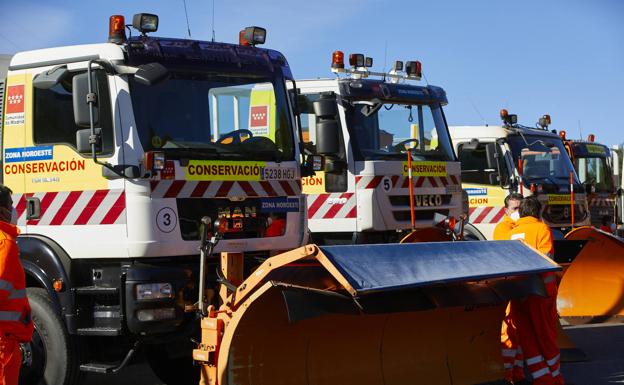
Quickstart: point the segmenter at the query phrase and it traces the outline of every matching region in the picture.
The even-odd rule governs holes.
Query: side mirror
[[[499,179],[499,174],[496,172],[490,172],[492,173],[488,173],[489,183],[491,185],[497,185],[501,184],[500,177]]]
[[[496,143],[487,143],[485,146],[486,153],[487,167],[490,169],[494,169],[498,171],[498,164]]]
[[[462,149],[472,151],[476,150],[479,144],[479,140],[475,138],[472,138],[470,142],[464,143],[461,144]]]
[[[585,193],[587,194],[591,194],[595,193],[595,185],[592,183],[586,183],[588,184],[584,184],[585,189]]]
[[[88,75],[86,72],[74,76],[72,80],[72,92],[74,116],[76,126],[89,127],[91,122],[90,117],[90,110],[88,101],[93,99],[93,124],[98,126],[99,122],[98,93],[97,92],[98,88],[97,79],[95,72],[91,72],[91,79],[93,94],[89,94],[88,81]]]
[[[39,89],[48,89],[58,84],[66,78],[70,74],[66,66],[58,66],[37,75],[33,80],[33,87]]]
[[[312,167],[313,171],[323,171],[325,166],[325,159],[323,156],[317,155],[310,155],[309,157]]]
[[[139,65],[137,70],[134,75],[134,79],[139,83],[148,86],[154,85],[162,82],[169,78],[169,72],[166,67],[159,63],[150,63],[146,64]]]
[[[91,129],[82,129],[77,131],[76,132],[76,144],[77,152],[85,154],[88,153],[92,153],[91,140]],[[94,140],[96,141],[96,153],[102,151],[102,147],[101,128],[95,128],[95,136]]]
[[[323,98],[316,100],[313,104],[314,113],[317,117],[316,130],[316,149],[318,154],[332,156],[337,155],[340,150],[339,142],[340,140],[340,128],[336,118],[337,111],[335,98]]]

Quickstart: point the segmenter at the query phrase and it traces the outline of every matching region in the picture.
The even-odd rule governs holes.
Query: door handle
[[[26,219],[29,220],[36,220],[40,219],[41,211],[40,199],[36,197],[27,197],[26,200],[26,208],[27,210],[26,215]]]

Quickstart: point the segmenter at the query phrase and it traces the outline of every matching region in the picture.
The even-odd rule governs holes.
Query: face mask
[[[17,220],[18,218],[16,209],[13,207],[12,209],[10,223],[14,225],[17,225]]]
[[[514,221],[516,221],[521,218],[520,217],[519,211],[514,211],[510,216],[510,218]]]

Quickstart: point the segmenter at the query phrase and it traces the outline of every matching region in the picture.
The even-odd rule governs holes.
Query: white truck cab
[[[147,356],[156,373],[167,383],[197,383],[198,371],[191,368],[191,338],[199,327],[194,308],[197,298],[200,235],[203,217],[219,219],[225,234],[215,251],[241,252],[254,260],[268,257],[273,250],[288,250],[303,245],[306,232],[305,201],[301,194],[301,165],[296,126],[287,83],[295,82],[285,57],[277,51],[255,47],[264,41],[264,30],[253,26],[245,30],[241,45],[147,36],[159,25],[157,15],[138,14],[132,22],[141,35],[125,38],[126,25],[122,16],[111,16],[109,43],[51,48],[17,53],[12,58],[6,80],[4,112],[2,179],[13,190],[17,221],[22,233],[18,240],[33,306],[36,331],[30,365],[25,365],[24,381],[38,383],[41,373],[48,384],[71,384],[79,381],[78,371],[117,373],[141,345],[150,345]],[[216,284],[215,267],[208,282]],[[188,362],[188,370],[178,367]]]
[[[492,239],[494,227],[504,218],[504,198],[511,192],[517,192],[526,196],[536,195],[542,204],[542,219],[551,227],[565,232],[572,227],[572,217],[576,226],[591,224],[584,187],[580,182],[561,139],[557,134],[542,128],[532,128],[516,124],[516,117],[503,110],[502,114],[509,123],[503,125],[473,126],[449,126],[455,150],[461,163],[463,187],[469,195],[470,215],[470,225],[466,227],[466,231],[472,237],[479,239]]]
[[[439,216],[459,218],[463,211],[460,168],[450,141],[443,109],[447,102],[445,90],[435,86],[414,84],[421,76],[420,62],[407,62],[403,73],[403,62],[397,62],[393,71],[387,73],[375,73],[368,70],[373,60],[360,54],[351,54],[351,69],[344,69],[343,53],[337,50],[333,55],[332,71],[338,74],[346,73],[350,76],[329,79],[297,80],[297,86],[304,98],[301,122],[306,151],[310,154],[323,156],[325,168],[314,176],[303,179],[303,191],[307,195],[308,221],[313,240],[318,243],[376,243],[397,241],[411,230],[436,226]],[[326,149],[326,144],[318,141],[319,130],[325,132],[330,125],[336,137],[334,148]],[[408,156],[411,156],[414,218],[411,222]],[[327,113],[312,109],[312,102],[325,100],[334,107]]]

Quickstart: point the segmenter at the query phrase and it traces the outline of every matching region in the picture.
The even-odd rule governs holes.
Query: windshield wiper
[[[191,157],[201,159],[218,159],[222,156],[217,149],[209,148],[201,148],[203,149],[191,148],[178,147],[176,148],[161,148],[168,156],[183,157]]]
[[[551,178],[550,176],[538,176],[536,177],[531,177],[525,178],[525,181],[529,182],[531,181],[538,180],[540,179],[549,181],[550,183],[554,185],[559,186],[562,184]]]

